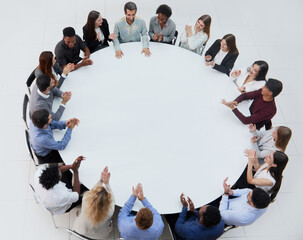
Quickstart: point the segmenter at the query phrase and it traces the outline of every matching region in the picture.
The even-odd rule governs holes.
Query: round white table
[[[140,182],[143,184],[144,194],[151,203],[161,214],[180,212],[182,208],[179,197],[182,192],[191,197],[196,207],[202,206],[218,197],[223,191],[222,183],[224,178],[229,177],[229,182],[233,185],[244,169],[247,161],[242,151],[250,146],[250,135],[247,127],[242,124],[227,107],[220,103],[221,98],[234,99],[239,93],[232,81],[225,75],[205,65],[202,57],[185,49],[166,44],[150,43],[151,58],[141,54],[142,43],[128,43],[120,45],[125,57],[116,60],[113,47],[105,48],[91,55],[94,65],[81,68],[70,74],[61,87],[63,91],[72,91],[72,96],[61,119],[66,120],[72,117],[80,118],[80,125],[73,130],[72,138],[66,149],[59,152],[66,164],[72,163],[77,156],[83,155],[87,158],[80,166],[80,181],[90,188],[97,182],[104,167],[108,166],[111,173],[110,183],[114,193],[116,204],[122,207],[131,194],[133,186]],[[55,139],[61,139],[65,131],[55,131]],[[137,200],[133,209],[138,210],[143,205]]]

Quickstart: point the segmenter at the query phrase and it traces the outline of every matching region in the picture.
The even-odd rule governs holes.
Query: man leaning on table
[[[117,36],[113,42],[116,53],[115,53],[117,58],[120,58],[124,55],[120,47],[120,43],[135,42],[140,42],[142,34],[142,39],[143,49],[141,53],[145,53],[145,56],[150,56],[151,54],[149,50],[149,44],[147,30],[145,22],[143,19],[136,17],[137,7],[135,3],[131,2],[127,2],[124,6],[125,17],[121,18],[115,25],[114,32]]]
[[[144,196],[143,191],[142,184],[139,183],[135,189],[133,186],[133,193],[120,211],[118,218],[118,227],[120,234],[124,239],[141,240],[147,239],[149,240],[158,239],[161,235],[163,231],[164,224],[160,215],[157,211],[149,202]],[[137,197],[142,203],[144,207],[140,209],[136,215],[132,215],[131,212],[134,204],[136,200]]]
[[[46,163],[63,162],[59,153],[58,150],[64,150],[71,138],[72,129],[79,124],[79,120],[77,118],[73,118],[66,121],[54,121],[48,111],[44,109],[40,109],[32,113],[32,120],[30,123],[29,132],[31,145],[38,159],[40,164]],[[52,130],[57,129],[61,130],[67,128],[68,128],[65,133],[64,137],[59,142],[54,139]]]

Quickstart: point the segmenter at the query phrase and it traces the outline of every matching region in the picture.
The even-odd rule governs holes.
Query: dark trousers
[[[259,130],[265,125],[265,130],[268,130],[272,128],[272,124],[271,120],[266,120],[264,121],[263,121],[256,123],[256,129]]]
[[[52,163],[62,163],[63,161],[58,151],[59,150],[52,150],[50,153],[45,156],[40,156],[35,153],[38,159],[39,163],[39,164]]]

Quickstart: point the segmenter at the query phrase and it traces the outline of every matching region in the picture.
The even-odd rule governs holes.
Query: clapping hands
[[[133,187],[132,186],[133,196],[137,198],[141,201],[144,199],[143,187],[141,183],[138,183],[138,184],[135,188]]]
[[[222,99],[221,102],[224,106],[225,105],[233,110],[237,107],[235,106],[238,106],[238,102],[236,101],[227,102],[225,99]]]
[[[187,201],[186,201],[184,193],[182,193],[180,197],[180,200],[183,206],[187,208],[189,204],[189,209],[191,212],[195,212],[195,208],[193,203],[191,199],[188,197],[187,196]]]
[[[109,184],[110,177],[111,175],[109,171],[108,172],[108,167],[106,166],[102,172],[101,175],[101,182],[103,182],[105,184]]]
[[[81,156],[79,156],[73,163],[71,166],[71,170],[72,168],[73,172],[77,172],[81,164],[82,160],[85,160],[85,157]]]
[[[80,119],[74,118],[67,120],[65,124],[68,128],[72,129],[76,126],[78,126],[80,121],[78,120]]]

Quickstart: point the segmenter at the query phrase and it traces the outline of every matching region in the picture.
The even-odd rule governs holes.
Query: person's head
[[[39,110],[38,110],[32,113],[32,121],[35,127],[42,129],[44,128],[51,123],[52,119],[51,116],[47,110],[43,109]]]
[[[160,24],[165,24],[172,14],[172,10],[171,9],[168,5],[164,4],[163,4],[159,6],[156,11],[156,14],[158,14],[158,20]]]
[[[135,221],[138,228],[142,230],[146,230],[152,226],[153,222],[153,215],[150,209],[145,207],[146,208],[141,208],[138,212],[135,218]]]
[[[282,126],[280,126],[276,128],[272,131],[272,137],[274,141],[277,148],[281,149],[281,151],[285,152],[287,146],[292,135],[292,131],[288,127]]]
[[[76,43],[76,36],[74,28],[70,27],[67,27],[63,29],[63,38],[65,43],[69,48],[73,48]]]
[[[39,183],[47,190],[51,189],[52,188],[57,184],[58,184],[61,178],[61,173],[58,167],[59,166],[52,166],[48,167],[44,170],[39,178]]]
[[[211,227],[216,225],[220,223],[221,219],[221,217],[219,209],[213,206],[207,205],[203,205],[199,210],[199,223],[205,226],[206,227]]]
[[[261,60],[259,61],[255,61],[252,66],[251,66],[249,70],[249,74],[254,77],[255,80],[264,80],[266,79],[266,75],[268,71],[268,65],[265,61],[261,61]]]
[[[88,16],[86,25],[88,29],[89,33],[89,37],[91,41],[94,41],[96,38],[96,34],[95,29],[101,26],[103,21],[100,12],[94,10],[90,12]]]
[[[54,85],[54,80],[49,77],[51,76],[44,74],[43,74],[39,76],[36,81],[37,88],[42,92],[45,92],[43,93],[48,94],[50,90]]]
[[[236,39],[234,35],[232,34],[228,34],[224,36],[221,40],[221,50],[225,52],[236,53],[238,53],[238,50],[236,46]]]
[[[283,85],[281,81],[275,79],[269,78],[265,85],[265,86],[262,87],[262,95],[265,96],[271,96],[273,98],[279,95],[279,94],[282,90],[283,89]]]
[[[204,15],[202,16],[197,20],[196,25],[196,31],[199,32],[202,30],[204,30],[202,31],[208,35],[208,40],[210,37],[210,31],[211,21],[211,17],[208,15]]]
[[[90,221],[93,226],[96,226],[105,219],[112,203],[113,199],[112,195],[108,192],[104,185],[98,184],[90,191],[85,192],[84,196],[85,196],[87,203],[90,207],[85,209],[85,215]]]
[[[124,6],[124,11],[126,16],[126,20],[128,24],[132,24],[134,21],[137,10],[137,7],[135,3],[133,2],[127,2]]]
[[[256,208],[258,209],[262,209],[267,208],[270,202],[270,198],[268,194],[262,189],[258,188],[254,188],[253,190],[248,193],[247,197],[248,203],[252,205]]]

